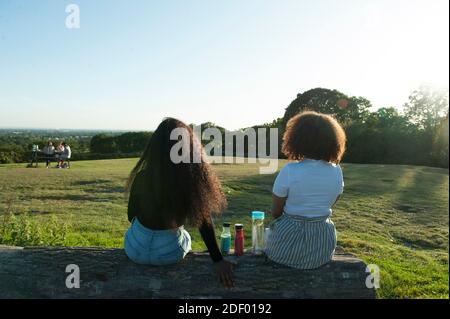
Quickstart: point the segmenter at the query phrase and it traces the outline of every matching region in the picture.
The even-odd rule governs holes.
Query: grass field
[[[448,170],[425,167],[394,165],[374,165],[344,164],[345,191],[334,210],[333,217],[338,233],[338,244],[347,252],[352,253],[369,263],[377,264],[381,271],[381,288],[376,292],[379,298],[449,298],[449,275],[448,263],[449,225]],[[70,170],[24,168],[25,164],[0,165],[0,214],[10,211],[17,215],[27,216],[36,225],[41,225],[44,232],[50,220],[69,226],[67,235],[63,240],[63,245],[118,247],[123,247],[123,235],[128,225],[126,214],[126,200],[123,193],[123,188],[126,178],[136,159],[73,162]],[[270,190],[276,175],[259,175],[257,164],[224,165],[213,165],[222,182],[229,201],[228,210],[214,220],[218,231],[223,220],[243,223],[246,230],[246,243],[250,244],[250,211],[268,209],[271,202]],[[193,250],[205,249],[197,230],[189,229],[193,239]],[[0,243],[5,242],[6,238],[0,238]],[[280,167],[284,165],[285,161],[280,161]]]

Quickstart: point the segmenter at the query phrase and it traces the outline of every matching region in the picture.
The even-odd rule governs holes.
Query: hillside
[[[345,192],[335,208],[333,217],[338,233],[338,245],[369,263],[377,264],[381,270],[381,289],[377,292],[380,298],[408,298],[431,297],[448,298],[448,262],[449,226],[448,170],[416,166],[343,164],[345,184]],[[47,245],[53,244],[58,245],[119,247],[123,246],[123,236],[128,224],[126,216],[126,199],[123,193],[124,182],[136,159],[85,161],[73,162],[71,170],[25,168],[23,164],[0,165],[0,214],[4,215],[0,220],[0,244],[34,244],[38,241]],[[215,218],[216,228],[220,229],[221,221],[242,222],[246,231],[246,245],[250,244],[250,211],[268,209],[271,202],[270,191],[275,175],[259,175],[257,164],[224,165],[213,165],[222,182],[229,201],[229,208],[222,215]],[[204,248],[197,230],[189,229],[193,239],[193,249],[200,250]],[[46,234],[51,231],[63,233],[60,237]],[[39,227],[39,236],[31,230]],[[12,218],[6,212],[13,212],[16,216]],[[280,161],[280,168],[286,161]]]

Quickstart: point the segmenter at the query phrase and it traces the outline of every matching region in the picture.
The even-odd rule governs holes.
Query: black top
[[[138,173],[131,187],[128,205],[128,220],[131,222],[134,217],[138,218],[139,222],[149,229],[167,229],[179,227],[175,221],[169,222],[157,212],[153,212],[150,208],[150,196],[144,192],[143,182],[142,179],[143,175],[142,173]],[[210,217],[204,220],[199,228],[200,233],[204,242],[207,247],[211,257],[214,262],[218,262],[224,259],[217,244],[213,223]]]

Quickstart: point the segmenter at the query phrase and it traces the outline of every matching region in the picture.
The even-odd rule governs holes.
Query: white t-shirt
[[[67,144],[64,149],[63,156],[66,158],[70,158],[71,156],[71,150],[69,146]]]
[[[299,162],[289,163],[282,168],[277,177],[273,186],[273,194],[279,197],[287,197],[284,209],[284,212],[291,215],[298,215],[306,217],[316,217],[327,216],[332,213],[331,207],[339,196],[343,191],[344,184],[342,171],[340,166],[320,160],[305,159]]]

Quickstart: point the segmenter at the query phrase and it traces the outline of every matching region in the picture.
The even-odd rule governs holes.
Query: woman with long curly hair
[[[128,220],[132,223],[125,235],[124,249],[127,255],[132,261],[141,264],[164,265],[176,263],[182,260],[191,249],[191,239],[189,233],[183,228],[186,223],[197,227],[207,247],[214,264],[216,272],[221,282],[226,286],[233,286],[232,270],[232,264],[224,260],[217,244],[211,214],[221,212],[226,206],[226,199],[221,189],[221,184],[208,163],[203,148],[190,127],[177,119],[165,118],[152,135],[141,157],[132,171],[128,180],[127,189],[129,193],[128,212]],[[175,158],[180,153],[172,151],[177,149],[177,143],[188,147],[187,157],[188,161],[180,161]],[[185,139],[173,138],[173,133],[178,130],[185,132]]]

